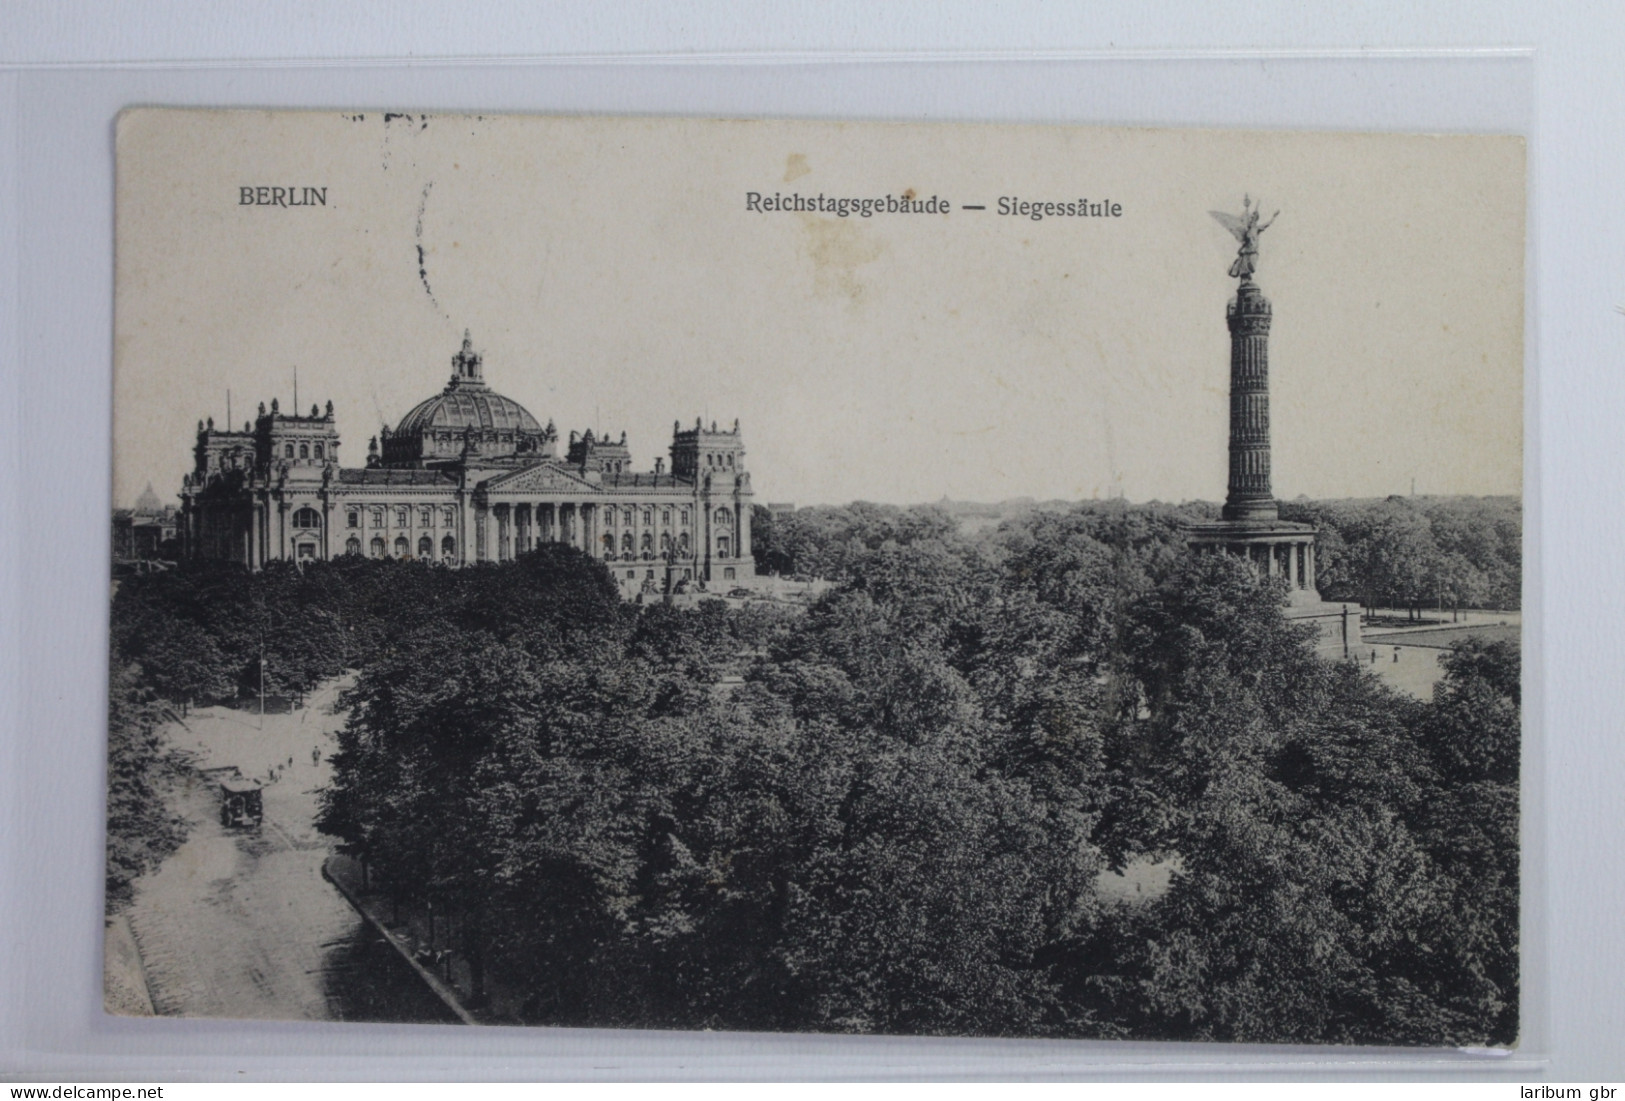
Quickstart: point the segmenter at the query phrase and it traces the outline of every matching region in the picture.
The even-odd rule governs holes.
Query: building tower
[[[1229,470],[1228,496],[1222,514],[1226,521],[1276,521],[1280,515],[1271,488],[1268,370],[1268,337],[1271,320],[1271,304],[1248,275],[1243,277],[1226,313],[1231,339]]]
[[[1258,238],[1274,221],[1259,222],[1260,209],[1246,199],[1242,216],[1211,212],[1237,239],[1241,246],[1228,274],[1240,280],[1236,294],[1227,306],[1227,325],[1231,335],[1228,493],[1219,522],[1194,525],[1185,532],[1188,545],[1197,553],[1224,553],[1245,559],[1259,574],[1284,581],[1288,591],[1288,619],[1315,623],[1320,633],[1319,649],[1328,656],[1349,656],[1359,641],[1358,613],[1351,618],[1347,606],[1322,602],[1316,586],[1316,531],[1313,525],[1282,521],[1271,487],[1268,338],[1272,321],[1272,306],[1254,281]]]

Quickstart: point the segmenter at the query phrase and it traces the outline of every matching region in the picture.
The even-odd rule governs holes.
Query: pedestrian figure
[[[316,746],[312,748],[311,756],[313,767],[318,766],[320,761],[320,746]]]
[[[1393,653],[1393,662],[1398,663],[1400,655],[1400,647],[1396,646],[1395,645]]]

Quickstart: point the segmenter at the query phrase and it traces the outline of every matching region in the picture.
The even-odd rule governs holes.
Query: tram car
[[[235,776],[224,778],[220,781],[221,804],[220,813],[221,825],[227,827],[258,828],[263,820],[263,806],[262,785],[256,781]]]

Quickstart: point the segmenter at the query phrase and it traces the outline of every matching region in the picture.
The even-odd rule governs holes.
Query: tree
[[[949,542],[957,536],[957,526],[952,517],[936,506],[919,506],[907,509],[856,501],[847,507],[811,507],[769,519],[764,527],[760,524],[766,510],[754,511],[752,540],[758,563],[770,572],[807,574],[834,580],[845,579],[858,564],[885,544],[907,547],[926,541]]]
[[[1390,498],[1385,504],[1367,515],[1348,541],[1353,572],[1366,592],[1366,606],[1371,607],[1376,599],[1384,599],[1391,605],[1404,605],[1412,609],[1429,595],[1429,579],[1434,574],[1437,552],[1427,517],[1414,509],[1402,498]]]
[[[105,901],[109,913],[130,898],[133,879],[152,868],[182,843],[186,834],[186,820],[168,811],[166,796],[185,764],[165,743],[158,728],[169,717],[141,685],[141,672],[136,666],[115,664],[110,672]]]
[[[753,505],[751,519],[751,544],[757,572],[766,575],[791,574],[795,568],[793,555],[783,545],[778,522],[773,512],[760,505]]]
[[[1308,638],[1280,617],[1280,594],[1232,560],[1206,556],[1189,562],[1131,610],[1130,671],[1141,689],[1142,710],[1125,715],[1106,743],[1118,794],[1102,826],[1104,847],[1118,860],[1137,852],[1173,858],[1177,868],[1169,893],[1150,905],[1109,914],[1087,935],[1067,943],[1057,966],[1069,998],[1126,1034],[1202,1039],[1421,1044],[1504,1043],[1515,1030],[1515,896],[1516,833],[1505,830],[1504,795],[1476,786],[1505,773],[1506,746],[1516,747],[1515,664],[1475,646],[1453,656],[1436,702],[1407,703],[1357,667],[1314,660]],[[1481,809],[1469,828],[1468,805]]]
[[[1285,619],[1286,589],[1235,558],[1184,552],[1181,509],[1108,503],[1064,512],[1029,510],[969,539],[939,510],[805,510],[779,534],[805,539],[796,562],[838,563],[842,582],[799,614],[773,616],[709,601],[691,609],[623,606],[598,565],[563,548],[464,572],[368,563],[305,573],[284,604],[339,605],[369,633],[321,826],[367,857],[381,882],[461,914],[470,952],[530,992],[527,1020],[583,1024],[1429,1044],[1497,1042],[1516,1032],[1516,650],[1467,646],[1450,653],[1439,695],[1426,704],[1393,694],[1366,671],[1316,658],[1311,631]],[[1426,557],[1427,516],[1392,502],[1326,511],[1365,566]],[[1176,870],[1170,891],[1146,906],[1102,906],[1095,877],[1139,858],[1167,858]],[[744,669],[743,684],[717,682],[723,670]]]
[[[1412,499],[1393,497],[1380,501],[1283,501],[1281,518],[1317,525],[1317,585],[1331,599],[1359,599],[1369,607],[1379,600],[1415,607],[1438,600],[1518,607],[1521,570],[1521,508],[1518,499],[1453,497]]]

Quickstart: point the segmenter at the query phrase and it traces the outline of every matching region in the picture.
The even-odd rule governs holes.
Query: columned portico
[[[259,569],[263,564],[263,536],[261,515],[262,509],[258,506],[258,502],[254,502],[251,506],[251,515],[249,529],[249,546],[250,568]]]
[[[1190,526],[1186,532],[1187,544],[1198,553],[1226,553],[1244,559],[1259,575],[1286,581],[1295,603],[1318,602],[1319,597],[1313,585],[1316,530],[1313,526],[1276,520],[1268,523],[1222,522]]]
[[[512,558],[511,539],[511,506],[506,504],[496,504],[492,509],[496,524],[496,560],[501,561],[507,561]]]

